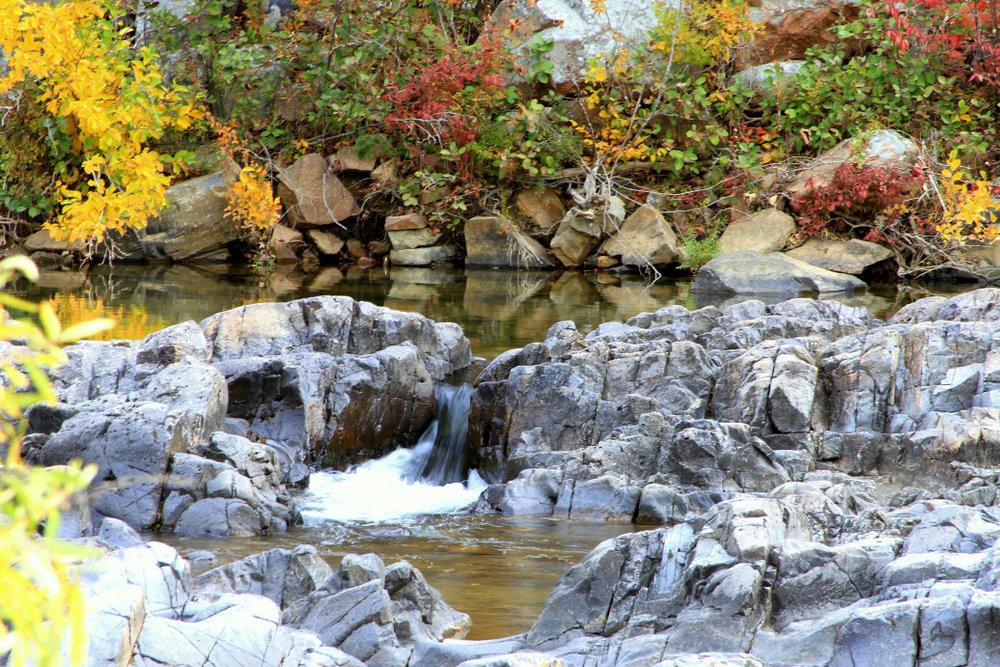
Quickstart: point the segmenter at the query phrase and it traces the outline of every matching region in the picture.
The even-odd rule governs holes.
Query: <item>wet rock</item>
[[[776,253],[764,255],[752,250],[743,250],[714,258],[701,268],[691,288],[692,292],[705,292],[719,294],[762,294],[795,296],[804,292],[824,293],[843,292],[850,293],[858,289],[865,289],[865,284],[853,276],[831,272]]]
[[[257,554],[206,572],[195,578],[193,584],[200,594],[217,599],[227,594],[244,594],[261,595],[273,601],[283,609],[320,588],[333,576],[334,572],[319,556],[314,546],[301,545],[293,550],[275,549]]]
[[[725,229],[719,239],[720,251],[723,255],[751,249],[764,255],[782,250],[788,242],[790,236],[796,229],[795,220],[789,215],[775,209],[766,209],[741,218],[729,224]]]
[[[478,216],[466,221],[464,229],[466,244],[466,265],[521,268],[527,269],[540,268],[549,268],[553,266],[544,247],[537,241],[518,229],[510,222],[498,217],[486,216]]]
[[[800,247],[787,251],[785,255],[827,270],[854,275],[860,275],[868,268],[893,256],[892,251],[877,244],[855,239],[846,242],[810,239]]]
[[[305,229],[339,223],[358,214],[360,210],[354,198],[337,177],[331,172],[325,159],[320,154],[309,154],[300,158],[290,167],[282,171],[279,176],[278,194],[284,205],[292,225],[298,229]]]

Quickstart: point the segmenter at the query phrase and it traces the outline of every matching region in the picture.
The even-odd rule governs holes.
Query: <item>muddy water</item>
[[[270,548],[290,548],[303,543],[313,544],[334,569],[346,553],[378,553],[388,564],[405,559],[418,568],[451,606],[470,615],[474,624],[469,639],[499,638],[527,631],[539,613],[548,595],[564,572],[603,540],[640,529],[629,524],[600,524],[544,519],[511,519],[451,515],[447,516],[426,516],[402,521],[350,524],[333,524],[296,529],[286,535],[247,539],[209,540],[157,535],[146,536],[173,544],[183,555],[195,550],[209,550],[216,554],[219,563],[231,561]]]
[[[14,286],[15,295],[32,300],[51,299],[64,324],[99,317],[115,317],[118,327],[104,337],[138,339],[161,328],[187,320],[198,321],[217,312],[255,302],[284,301],[322,294],[345,295],[404,311],[418,312],[439,321],[455,321],[463,327],[476,355],[491,358],[505,350],[542,339],[552,323],[572,319],[583,333],[606,321],[623,321],[636,314],[676,304],[691,308],[712,305],[724,307],[730,302],[691,297],[688,280],[663,280],[650,286],[639,277],[581,272],[526,273],[486,270],[324,268],[308,273],[295,269],[263,276],[246,269],[222,265],[198,267],[121,265],[80,270],[46,270],[36,286],[21,282]],[[378,553],[389,563],[405,558],[419,568],[452,606],[473,616],[472,639],[501,637],[527,630],[560,576],[598,543],[634,529],[631,525],[428,514],[409,518],[343,521],[317,519],[285,535],[251,539],[193,540],[164,535],[150,536],[169,542],[185,554],[198,549],[215,552],[218,565],[273,547],[313,543],[335,568],[345,553]],[[925,291],[875,290],[846,302],[867,307],[877,316],[885,319],[907,302],[929,294]]]

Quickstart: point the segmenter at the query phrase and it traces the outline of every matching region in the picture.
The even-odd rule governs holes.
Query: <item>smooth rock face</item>
[[[302,157],[278,175],[279,182],[278,193],[293,225],[299,229],[305,229],[338,223],[359,213],[360,209],[353,196],[332,172],[323,156],[316,154],[310,154]]]
[[[675,262],[677,258],[677,240],[673,229],[659,212],[643,205],[628,217],[619,228],[601,247],[600,253],[620,258],[622,264],[629,266],[663,265]]]
[[[702,267],[691,286],[691,291],[722,294],[775,295],[796,296],[806,291],[821,294],[837,292],[852,292],[866,287],[864,282],[852,276],[828,271],[778,253],[764,255],[752,250],[742,250],[715,258]]]
[[[466,254],[465,261],[467,265],[533,269],[550,268],[554,266],[545,249],[539,242],[514,227],[512,223],[497,217],[487,216],[479,216],[466,221],[464,229],[466,244]]]
[[[648,32],[659,23],[659,5],[633,0],[609,0],[599,14],[589,3],[581,0],[542,0],[538,2],[520,1],[498,6],[492,14],[488,24],[502,30],[514,25],[507,38],[507,47],[522,57],[521,64],[530,69],[536,62],[529,57],[526,45],[534,39],[553,39],[553,48],[542,57],[553,65],[551,78],[554,85],[582,83],[590,58],[605,57],[614,51],[616,39],[644,41],[648,38]],[[676,10],[677,3],[669,2],[663,5]]]
[[[892,257],[892,251],[877,244],[855,239],[846,242],[809,239],[802,246],[785,252],[787,256],[830,271],[855,275],[859,275],[871,266]]]
[[[805,169],[799,172],[797,178],[786,190],[790,197],[795,200],[801,200],[808,197],[815,188],[829,185],[832,181],[837,168],[849,160],[870,167],[884,168],[902,175],[910,174],[912,166],[920,154],[920,147],[910,139],[892,130],[880,130],[862,136],[844,140],[836,146],[820,155],[807,165]]]
[[[766,209],[742,218],[728,225],[719,238],[720,251],[723,255],[745,250],[753,250],[764,255],[782,250],[788,242],[789,237],[796,229],[795,220],[789,215],[775,209]]]

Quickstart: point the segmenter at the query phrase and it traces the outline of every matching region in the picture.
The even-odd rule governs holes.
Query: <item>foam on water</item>
[[[439,486],[420,481],[407,481],[406,474],[416,459],[422,463],[426,460],[426,452],[417,452],[420,445],[411,450],[399,449],[378,460],[366,462],[350,472],[318,472],[310,476],[309,495],[302,499],[302,514],[306,523],[313,525],[329,521],[349,522],[353,521],[386,522],[424,514],[446,514],[462,509],[475,501],[487,485],[476,472],[472,471],[466,484],[455,483]]]
[[[418,515],[445,514],[464,508],[476,500],[486,485],[476,471],[468,471],[468,419],[471,390],[468,386],[456,387],[442,385],[436,389],[435,418],[412,449],[398,449],[380,459],[364,463],[348,472],[319,472],[311,475],[308,495],[301,501],[302,515],[308,525],[330,521],[347,522],[353,521],[388,522]]]

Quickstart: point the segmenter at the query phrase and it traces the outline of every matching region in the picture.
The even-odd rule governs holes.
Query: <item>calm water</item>
[[[664,279],[650,286],[639,277],[577,271],[537,273],[485,270],[403,268],[343,269],[327,267],[308,274],[294,268],[263,277],[247,269],[218,264],[199,267],[122,265],[69,271],[47,270],[36,286],[22,281],[13,286],[16,295],[33,300],[52,299],[64,323],[102,316],[116,318],[119,327],[104,337],[137,339],[166,326],[188,320],[199,321],[215,313],[250,303],[289,300],[323,294],[344,295],[400,310],[418,312],[436,320],[457,322],[463,327],[476,355],[491,358],[505,350],[540,340],[551,325],[562,320],[573,320],[586,333],[604,321],[619,321],[669,305],[680,304],[692,309],[710,304],[725,307],[730,302],[690,295],[688,279]],[[922,290],[901,292],[889,287],[844,300],[852,305],[866,305],[876,316],[886,318],[911,300],[928,294]]]
[[[119,325],[104,338],[138,339],[161,328],[187,320],[199,321],[215,313],[254,302],[283,301],[323,294],[343,295],[404,311],[418,312],[436,320],[457,322],[463,327],[476,355],[491,358],[508,349],[543,339],[548,327],[561,320],[573,320],[583,333],[606,321],[623,321],[637,314],[677,303],[691,309],[712,304],[723,308],[731,302],[691,297],[688,280],[663,280],[650,286],[638,277],[586,272],[539,273],[481,270],[323,268],[309,274],[296,269],[263,276],[246,269],[220,265],[203,266],[118,266],[77,270],[46,270],[36,286],[21,281],[12,287],[15,295],[32,300],[51,299],[64,324],[99,317],[113,317]],[[436,513],[459,507],[476,495],[474,490],[399,491],[420,494],[426,514],[405,516],[379,515],[367,506],[356,514],[337,504],[326,477],[320,476],[300,500],[308,509],[308,525],[283,535],[249,539],[197,540],[157,534],[149,536],[175,545],[184,555],[196,550],[214,551],[219,565],[270,548],[313,543],[335,568],[343,554],[375,552],[389,564],[404,558],[419,568],[452,606],[472,616],[474,626],[469,638],[496,638],[528,630],[561,575],[601,541],[635,529],[632,525],[580,523],[545,519],[514,520]],[[879,288],[845,302],[864,306],[883,319],[914,299],[931,294],[925,290],[900,291]],[[356,471],[339,482],[370,486],[381,491],[398,487],[398,481],[365,481],[370,469]]]

